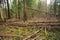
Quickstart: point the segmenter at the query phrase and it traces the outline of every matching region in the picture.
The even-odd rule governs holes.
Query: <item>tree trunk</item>
[[[3,8],[4,7],[4,4],[2,5],[2,3],[0,4],[0,17],[1,17],[1,21],[4,21]],[[2,2],[2,1],[1,1]]]
[[[24,23],[27,19],[26,8],[26,0],[23,0],[24,4],[24,11],[23,9],[24,13]]]
[[[8,12],[8,19],[10,19],[10,14],[9,5],[9,1],[7,0],[7,4]]]
[[[57,12],[56,7],[57,7],[56,0],[55,0],[54,5],[54,12],[56,17],[56,10]]]
[[[20,12],[19,7],[20,3],[19,5],[19,0],[18,1],[18,19],[20,19]]]

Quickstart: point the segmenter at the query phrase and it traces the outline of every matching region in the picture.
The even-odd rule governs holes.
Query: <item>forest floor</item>
[[[40,28],[37,28],[38,26],[36,26],[36,28],[35,28],[31,26],[29,27],[27,26],[27,27],[23,27],[23,26],[12,26],[12,25],[10,25],[11,24],[17,25],[18,24],[20,25],[21,24],[21,25],[27,25],[27,24],[31,24],[32,25],[36,24],[37,22],[56,22],[57,23],[59,22],[60,25],[60,20],[57,20],[56,18],[49,18],[47,19],[47,18],[41,18],[39,19],[38,18],[36,19],[35,17],[33,20],[28,20],[25,23],[24,21],[21,21],[19,19],[9,19],[9,20],[7,20],[7,22],[2,22],[2,23],[0,23],[0,36],[2,36],[3,35],[4,36],[5,35],[5,36],[20,36],[22,39],[30,39],[31,40],[36,38],[36,40],[40,40],[42,38],[39,36],[41,33],[42,32],[42,34],[43,34],[44,38],[46,38],[47,40],[55,40],[56,39],[56,40],[59,40],[60,39],[60,29],[57,29],[55,28],[55,29],[53,28],[53,29],[50,29],[50,31],[48,30],[45,31],[45,29],[44,28],[41,30],[41,32],[39,30],[40,30]],[[33,34],[35,35],[36,32],[39,31],[39,33],[37,33],[37,36],[35,37],[33,36],[32,39],[27,37]],[[7,37],[5,37],[4,39],[8,40]],[[58,27],[56,26],[56,27]],[[15,39],[15,37],[14,38]],[[9,24],[9,25],[8,24]],[[40,25],[40,24],[39,24]],[[45,24],[46,25],[46,24]],[[51,26],[52,27],[52,26]],[[34,37],[34,38],[33,37]]]
[[[56,40],[59,40],[60,39],[60,29],[49,29],[49,30],[47,30],[42,27],[42,28],[37,29],[37,28],[31,28],[31,27],[19,27],[17,26],[15,27],[15,26],[6,26],[6,25],[0,25],[0,38],[1,36],[4,36],[4,38],[5,40],[9,40],[8,37],[12,37],[12,40],[14,39],[16,40],[17,37],[20,37],[21,38],[21,40],[25,39],[24,40],[26,39],[29,40],[29,39],[32,40],[33,39],[33,40],[36,39],[36,40],[40,40],[40,39],[46,39],[46,40],[48,39],[48,40],[55,40],[56,39]],[[12,36],[13,36],[13,37]]]
[[[26,24],[24,25],[29,24],[34,22],[38,23],[36,22],[41,22],[41,23],[45,22],[49,22],[54,23],[52,22],[58,23],[56,22],[60,23],[60,19],[58,20],[57,18],[53,17],[51,18],[34,18],[29,20],[29,19],[25,21],[26,22],[19,20],[21,19],[9,19],[5,22],[7,23],[16,24]]]

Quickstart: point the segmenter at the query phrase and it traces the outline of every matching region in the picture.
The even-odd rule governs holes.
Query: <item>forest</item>
[[[0,40],[60,40],[60,0],[0,0]]]

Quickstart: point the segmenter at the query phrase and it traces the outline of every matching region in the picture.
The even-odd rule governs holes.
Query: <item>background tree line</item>
[[[45,1],[38,0],[38,1],[37,0],[0,0],[0,10],[2,11],[0,12],[0,17],[3,21],[6,20],[5,18],[7,18],[7,19],[16,18],[16,19],[20,19],[21,20],[22,19],[23,21],[26,21],[27,19],[29,19],[29,16],[31,17],[38,15],[40,16],[43,15],[44,16],[47,11],[47,2]],[[57,10],[56,8],[57,8],[57,6],[58,6],[58,12],[60,8],[60,5],[57,5],[56,0],[54,2],[52,5],[51,4],[49,6],[50,7],[50,10],[53,10],[54,14],[56,14]],[[34,9],[32,10],[32,9]],[[48,9],[49,9],[49,8]],[[35,10],[35,11],[34,11]],[[38,11],[39,11],[39,12]],[[37,13],[38,12],[38,13]],[[43,13],[44,12],[44,13]],[[52,12],[51,12],[52,13]],[[29,15],[28,15],[29,14]]]

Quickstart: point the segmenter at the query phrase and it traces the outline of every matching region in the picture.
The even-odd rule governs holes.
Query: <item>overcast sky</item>
[[[47,0],[47,4],[50,4],[50,0]]]

